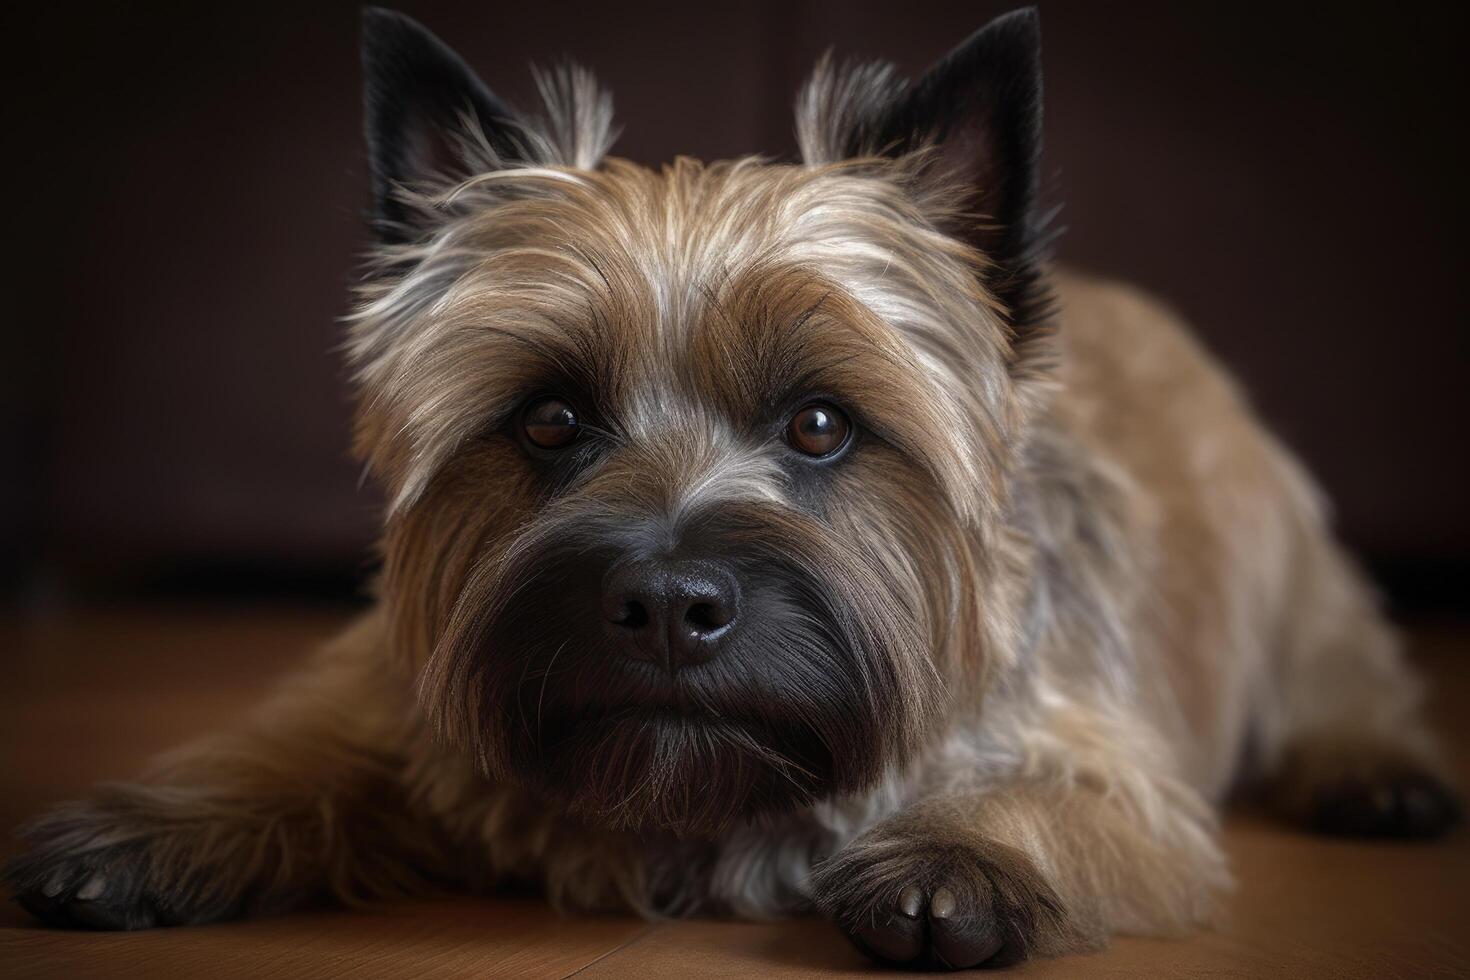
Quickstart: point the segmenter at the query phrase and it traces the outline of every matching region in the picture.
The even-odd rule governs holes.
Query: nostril
[[[613,619],[615,624],[631,630],[640,629],[649,623],[649,615],[645,606],[639,600],[628,600],[622,603]]]
[[[693,603],[685,612],[685,621],[697,632],[706,633],[714,631],[729,624],[732,618],[727,609],[721,604],[706,602]]]
[[[732,633],[742,627],[741,589],[732,572],[718,562],[657,558],[625,561],[605,572],[599,610],[611,648],[630,659],[659,664],[671,670],[708,661],[729,644]]]

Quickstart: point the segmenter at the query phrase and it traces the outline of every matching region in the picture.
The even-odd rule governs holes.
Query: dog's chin
[[[771,734],[739,721],[705,716],[676,707],[641,707],[616,710],[596,719],[566,719],[544,734],[535,758],[522,760],[525,778],[585,822],[613,829],[646,832],[662,831],[690,837],[711,837],[739,824],[763,821],[808,804],[825,793],[824,761],[799,739],[772,740]]]

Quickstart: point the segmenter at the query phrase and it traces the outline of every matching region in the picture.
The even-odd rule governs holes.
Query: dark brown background
[[[48,5],[7,29],[7,328],[0,420],[10,462],[0,468],[5,580],[32,599],[132,589],[344,592],[365,569],[376,503],[347,454],[348,414],[343,372],[333,351],[364,232],[354,4],[258,6]],[[1072,263],[1138,281],[1176,303],[1254,393],[1263,414],[1306,459],[1338,501],[1342,530],[1404,604],[1463,604],[1470,553],[1464,426],[1470,412],[1465,291],[1468,157],[1458,140],[1467,88],[1463,5],[1390,7],[1043,2],[1047,103],[1047,174],[1051,198],[1065,203],[1060,255]],[[492,86],[513,99],[528,92],[527,63],[569,55],[594,67],[614,91],[624,132],[615,151],[643,162],[792,150],[789,105],[799,80],[821,50],[890,58],[914,72],[1009,3],[783,1],[742,5],[605,3],[406,3],[404,7],[462,50]]]

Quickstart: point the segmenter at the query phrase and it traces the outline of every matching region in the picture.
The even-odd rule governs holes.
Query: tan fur
[[[983,282],[989,259],[942,229],[965,209],[956,187],[923,179],[924,155],[797,164],[677,162],[659,172],[600,157],[607,133],[604,103],[580,111],[569,80],[547,88],[554,128],[545,160],[510,166],[472,139],[480,174],[402,195],[439,225],[419,242],[385,248],[352,324],[351,355],[361,393],[356,447],[389,492],[380,605],[286,685],[248,730],[199,744],[134,786],[108,788],[39,822],[15,879],[38,906],[87,882],[127,882],[130,924],[205,920],[327,897],[348,902],[440,885],[484,890],[506,880],[536,881],[564,909],[630,907],[647,914],[729,911],[762,916],[817,906],[857,935],[880,920],[913,882],[953,892],[969,916],[1002,922],[1017,955],[1095,948],[1114,932],[1168,933],[1209,921],[1230,878],[1214,837],[1215,805],[1252,763],[1279,780],[1285,808],[1305,820],[1318,789],[1385,770],[1343,759],[1391,760],[1397,770],[1437,771],[1410,679],[1366,586],[1330,539],[1316,490],[1253,416],[1233,384],[1166,308],[1128,287],[1053,269],[1058,311],[1051,329],[1020,336]],[[799,761],[732,728],[707,745],[713,769],[666,758],[646,773],[594,773],[565,799],[525,787],[508,741],[492,732],[527,682],[553,683],[554,663],[509,681],[486,671],[516,651],[486,645],[520,591],[542,547],[609,522],[644,520],[672,537],[713,513],[744,522],[730,547],[778,541],[885,643],[853,670],[875,744],[840,747],[867,761],[855,783],[789,808],[752,806],[749,821],[679,823],[714,786],[697,778],[743,779],[752,767],[800,783]],[[551,368],[584,382],[617,423],[608,457],[549,490],[523,452],[494,427]],[[827,476],[822,507],[807,506],[757,417],[789,386],[841,398],[874,434]],[[809,119],[802,132],[810,160],[839,152]],[[631,789],[615,806],[598,780],[626,778]],[[518,718],[539,726],[540,701]],[[613,771],[633,757],[598,755]]]

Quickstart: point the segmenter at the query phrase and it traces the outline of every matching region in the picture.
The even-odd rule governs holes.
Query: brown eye
[[[843,447],[848,438],[850,426],[847,418],[841,411],[826,403],[813,403],[802,408],[792,417],[787,429],[788,442],[797,450],[812,457],[823,457],[831,455]]]
[[[578,435],[578,417],[569,402],[551,395],[532,401],[524,410],[521,423],[525,436],[530,443],[542,449],[560,449],[570,444]]]

